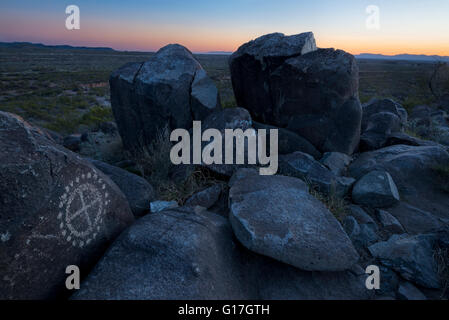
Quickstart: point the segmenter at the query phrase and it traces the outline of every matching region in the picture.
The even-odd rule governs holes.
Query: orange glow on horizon
[[[62,27],[60,21],[47,20],[43,22],[23,18],[14,30],[9,30],[3,27],[12,23],[13,19],[9,17],[0,22],[0,29],[4,30],[4,36],[11,41],[21,41],[40,42],[46,44],[67,44],[77,46],[93,46],[110,47],[118,50],[137,51],[155,51],[170,43],[178,43],[183,45],[193,52],[202,52],[219,51],[234,52],[241,45],[264,34],[279,31],[254,28],[242,30],[237,27],[208,29],[200,26],[186,28],[180,25],[169,25],[115,22],[107,20],[84,20],[81,26],[81,30],[69,31]],[[353,54],[368,53],[389,55],[404,54],[419,54],[449,56],[449,41],[444,41],[446,36],[438,38],[438,35],[405,34],[401,37],[387,33],[374,33],[369,35],[356,33],[352,35],[344,36],[323,31],[314,33],[318,47],[326,48],[331,47],[341,49]],[[308,30],[292,30],[289,34],[303,32]]]

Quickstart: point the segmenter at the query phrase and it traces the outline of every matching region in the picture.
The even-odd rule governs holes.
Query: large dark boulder
[[[282,128],[278,128],[278,127],[260,123],[253,121],[253,128],[257,130],[261,129],[265,129],[267,133],[267,150],[270,150],[270,142],[269,138],[271,129],[278,129],[278,150],[279,154],[284,155],[290,154],[298,151],[303,152],[312,156],[316,159],[321,158],[321,153],[308,141],[302,137],[295,133],[289,130]]]
[[[173,44],[164,47],[147,61],[143,63],[134,63],[128,64],[113,72],[110,78],[112,110],[125,148],[133,152],[139,152],[143,147],[151,144],[161,129],[168,127],[169,131],[179,128],[190,129],[193,120],[203,120],[207,115],[221,106],[217,89],[202,67],[189,50],[179,44]]]
[[[65,288],[66,266],[77,265],[83,275],[96,263],[112,240],[134,220],[125,197],[116,185],[105,175],[87,161],[51,141],[41,132],[13,114],[0,112],[0,274],[0,299],[39,299],[54,298],[68,293]]]
[[[135,216],[141,216],[150,211],[150,202],[156,200],[156,195],[153,188],[146,180],[141,177],[122,169],[97,160],[91,160],[91,163],[109,177],[120,189],[126,197],[132,211]]]
[[[81,290],[75,293],[74,299],[184,299],[247,299],[255,294],[251,287],[246,285],[248,274],[243,266],[243,262],[235,248],[228,223],[223,217],[209,212],[194,212],[193,209],[182,208],[178,209],[170,209],[143,217],[120,236],[81,286]]]
[[[232,79],[232,83],[237,104],[250,110],[255,120],[265,123],[271,123],[273,118],[272,93],[269,86],[268,79],[269,74],[282,64],[286,60],[292,57],[308,53],[317,49],[313,33],[309,32],[291,36],[286,36],[280,33],[267,34],[247,43],[243,44],[230,58],[230,68]]]
[[[307,139],[321,152],[330,152],[335,151],[350,154],[354,151],[359,142],[362,111],[358,96],[358,66],[353,56],[341,50],[325,49],[320,49],[305,55],[289,59],[270,75],[270,85],[274,112],[272,121],[278,126],[287,128],[297,133]]]
[[[231,56],[230,65],[233,87],[238,105],[249,110],[254,120],[294,131],[309,141],[321,152],[335,151],[351,154],[359,143],[362,113],[358,95],[358,69],[355,57],[340,50],[326,49],[316,49],[315,41],[311,32],[288,37],[281,34],[266,35],[243,45]]]
[[[234,138],[233,155],[233,164],[226,164],[225,155],[226,157],[226,146],[225,131],[226,129],[235,130],[240,129],[244,132],[250,129],[251,136],[254,136],[257,142],[257,134],[252,125],[252,120],[248,111],[243,108],[235,107],[237,108],[228,108],[217,111],[211,114],[202,122],[201,127],[202,133],[209,129],[215,129],[220,131],[222,142],[221,140],[222,148],[222,164],[202,164],[210,170],[223,176],[231,177],[234,172],[243,167],[249,166],[248,155],[248,140],[245,138],[243,152],[244,164],[237,164],[237,152],[240,156],[240,151],[237,147],[237,142]],[[202,141],[202,149],[211,142],[208,141]],[[191,152],[193,152],[193,148],[191,148]]]

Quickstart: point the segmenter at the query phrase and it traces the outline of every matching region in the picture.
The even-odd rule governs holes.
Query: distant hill
[[[25,49],[30,48],[28,49],[39,48],[57,49],[76,50],[86,50],[111,51],[115,51],[114,49],[106,47],[84,47],[65,45],[45,45],[40,43],[20,42],[0,42],[0,48],[10,48]]]
[[[399,60],[427,62],[437,62],[435,61],[449,62],[449,58],[448,56],[428,55],[415,55],[409,54],[389,55],[375,54],[363,53],[361,54],[356,56],[357,59],[365,59],[388,60]]]
[[[224,55],[230,55],[234,52],[222,51],[211,51],[207,52],[207,54],[211,54]]]

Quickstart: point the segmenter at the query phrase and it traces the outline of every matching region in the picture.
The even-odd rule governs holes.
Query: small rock
[[[344,219],[343,224],[345,230],[352,241],[357,248],[365,248],[374,243],[378,242],[378,237],[376,233],[373,228],[366,224],[359,225],[355,218],[351,216],[349,216]]]
[[[378,228],[377,224],[372,217],[365,212],[362,208],[356,205],[351,204],[348,207],[351,216],[352,216],[356,219],[359,224],[366,224],[370,226],[377,232]]]
[[[208,209],[214,205],[218,200],[222,191],[222,185],[216,184],[191,196],[185,203],[185,206],[193,207],[198,206],[204,207],[204,208]]]
[[[320,162],[328,168],[329,168],[331,172],[335,174],[336,176],[340,176],[344,174],[348,165],[351,163],[352,159],[353,158],[343,153],[335,152],[329,152],[324,154]]]
[[[81,136],[81,134],[74,134],[64,137],[63,142],[63,146],[68,149],[72,151],[76,152],[80,150],[80,145],[82,141]]]
[[[224,164],[225,160],[226,152],[225,148],[226,144],[225,137],[225,130],[230,129],[235,130],[240,129],[244,132],[249,129],[254,131],[255,138],[257,139],[256,133],[252,127],[252,120],[248,110],[237,107],[235,108],[227,108],[211,113],[202,123],[201,128],[203,132],[209,129],[214,129],[219,130],[222,136],[222,148],[223,164],[209,164],[211,165],[201,164],[205,167],[214,172],[227,177],[231,177],[238,169],[249,166],[248,161],[248,146],[247,139],[245,139],[244,152],[244,164],[236,164],[236,160],[237,150],[236,143],[233,144],[233,154],[234,164]],[[203,142],[202,147],[206,146],[209,142]]]
[[[106,121],[108,122],[104,122],[100,123],[99,128],[103,133],[108,134],[116,134],[118,131],[117,125],[116,123],[111,121]]]
[[[405,231],[403,227],[399,221],[396,218],[386,211],[382,210],[377,210],[376,212],[379,220],[384,230],[390,233],[395,234],[401,234],[405,233]]]
[[[385,208],[393,206],[400,201],[398,190],[392,178],[388,172],[384,171],[372,171],[361,178],[355,185],[352,192],[352,198],[354,202],[358,204],[376,208]]]
[[[355,180],[349,177],[343,177],[337,176],[319,162],[313,159],[313,157],[307,154],[300,152],[296,152],[292,154],[280,156],[279,161],[280,161],[279,166],[280,173],[285,175],[297,177],[309,183],[318,188],[319,191],[328,194],[334,194],[337,196],[342,197],[348,193]]]
[[[150,212],[153,213],[157,213],[161,212],[165,210],[176,208],[178,207],[178,203],[175,201],[155,201],[150,203]]]

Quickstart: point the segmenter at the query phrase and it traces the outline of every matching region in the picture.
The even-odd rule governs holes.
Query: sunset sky
[[[88,46],[105,46],[121,50],[153,51],[169,43],[181,43],[194,52],[223,51],[234,51],[243,43],[267,33],[278,32],[289,34],[313,31],[319,47],[333,47],[343,49],[354,54],[365,53],[401,54],[400,53],[449,55],[449,0],[316,0],[312,1],[288,0],[146,0],[109,1],[75,0],[69,2],[58,0],[0,0],[0,41],[25,41],[49,44],[64,44]],[[66,6],[73,4],[79,6],[81,13],[81,29],[69,31],[65,28]],[[377,5],[380,10],[380,30],[370,30],[366,28],[366,8],[370,5]]]

